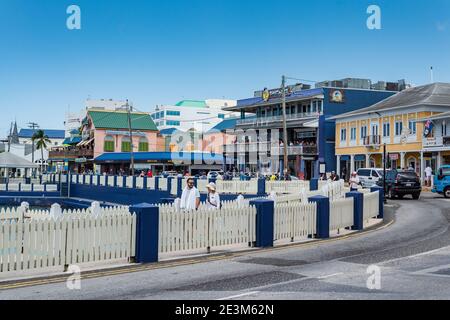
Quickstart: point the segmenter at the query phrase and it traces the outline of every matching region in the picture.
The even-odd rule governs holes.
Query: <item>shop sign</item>
[[[390,161],[391,160],[398,160],[399,158],[399,154],[389,154]]]
[[[85,158],[77,158],[76,160],[75,158],[75,163],[86,163],[87,161],[87,159]]]
[[[423,145],[425,147],[432,147],[437,145],[437,139],[435,138],[426,138],[425,140],[424,138]]]

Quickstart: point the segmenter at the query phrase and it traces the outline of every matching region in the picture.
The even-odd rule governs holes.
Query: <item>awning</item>
[[[366,156],[364,155],[356,155],[355,157],[355,161],[364,161],[366,160]]]
[[[203,153],[179,152],[137,152],[133,154],[135,162],[148,162],[146,163],[155,162],[165,163],[176,162],[183,162],[195,164],[201,164],[205,163],[210,164],[223,164],[223,154]],[[104,162],[109,163],[126,163],[131,162],[131,153],[105,153],[94,159],[96,163]]]
[[[89,140],[85,140],[79,143],[77,146],[86,146],[90,144],[94,141],[94,138],[93,138]]]

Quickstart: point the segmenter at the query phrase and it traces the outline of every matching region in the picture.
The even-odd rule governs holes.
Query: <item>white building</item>
[[[89,109],[109,110],[113,110],[114,111],[126,105],[127,101],[120,100],[106,99],[87,99],[85,103],[86,110]]]
[[[174,128],[185,132],[193,129],[197,132],[206,132],[224,120],[232,115],[236,115],[232,112],[224,111],[223,108],[236,106],[237,102],[236,100],[215,99],[209,99],[207,100],[183,100],[174,105],[158,106],[156,108],[151,114],[152,117],[159,130]]]

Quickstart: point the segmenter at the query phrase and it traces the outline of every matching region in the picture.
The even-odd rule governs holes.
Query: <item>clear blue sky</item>
[[[279,86],[281,74],[305,79],[318,80],[348,77],[362,77],[374,80],[396,80],[404,78],[416,85],[430,82],[429,66],[435,66],[435,81],[450,82],[450,1],[446,0],[339,0],[302,1],[298,0],[175,0],[129,0],[0,0],[0,136],[4,136],[10,121],[16,119],[21,127],[32,120],[47,128],[63,128],[64,115],[69,105],[72,111],[82,109],[86,98],[130,99],[140,110],[150,110],[157,104],[170,104],[182,99],[227,98],[249,98],[254,90]],[[66,27],[66,8],[71,4],[80,5],[82,12],[82,31],[69,31]],[[382,31],[369,31],[366,26],[366,9],[371,4],[378,4],[382,10]]]

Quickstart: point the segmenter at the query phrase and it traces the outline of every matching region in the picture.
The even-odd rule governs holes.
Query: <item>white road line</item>
[[[426,252],[421,253],[419,254],[403,257],[398,258],[385,261],[379,264],[384,264],[394,262],[401,260],[415,258],[419,257],[433,254],[447,249],[450,249],[450,246],[446,246],[446,247],[441,248]]]
[[[243,293],[243,294],[227,297],[225,298],[217,299],[217,301],[229,300],[242,297],[253,295],[259,293],[259,291],[255,291],[253,292]]]
[[[330,275],[317,277],[317,279],[322,280],[330,278],[341,275],[345,274],[343,273],[334,273],[336,274],[332,274]]]

